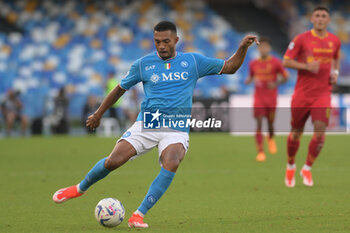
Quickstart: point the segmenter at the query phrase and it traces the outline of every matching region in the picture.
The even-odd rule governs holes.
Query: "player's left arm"
[[[277,80],[274,82],[269,82],[268,84],[268,88],[270,89],[274,89],[278,87],[279,85],[283,84],[287,81],[289,77],[289,73],[287,71],[283,66],[283,64],[279,61],[276,60],[276,65],[277,71],[276,69],[277,76]]]
[[[287,73],[280,73],[278,74],[276,82],[270,83],[268,83],[269,88],[272,89],[276,88],[281,85],[287,82],[287,81],[289,77],[289,73],[285,72]]]
[[[330,82],[333,85],[335,85],[337,82],[339,76],[340,62],[340,50],[339,50],[337,55],[336,58],[334,58],[332,62]]]
[[[256,36],[248,35],[242,39],[242,40],[239,47],[235,53],[227,60],[226,60],[223,68],[222,69],[221,73],[226,74],[233,74],[239,69],[243,62],[245,58],[249,46],[255,42],[259,46],[259,42]]]

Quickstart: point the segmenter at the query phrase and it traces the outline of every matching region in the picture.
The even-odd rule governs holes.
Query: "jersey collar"
[[[257,59],[260,61],[270,61],[271,59],[271,55],[268,55],[264,60],[261,56]]]
[[[164,61],[168,61],[173,59],[177,57],[177,51],[175,51],[175,55],[173,57],[166,59],[165,60],[160,57],[158,53],[159,52],[156,52],[157,56],[162,60]]]
[[[318,35],[315,31],[314,29],[315,28],[311,29],[311,34],[315,37],[320,38],[318,39],[323,39],[327,37],[328,35],[328,31],[324,37],[323,35],[323,37]]]

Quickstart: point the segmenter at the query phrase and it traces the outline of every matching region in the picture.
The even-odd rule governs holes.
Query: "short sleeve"
[[[221,59],[214,58],[210,58],[196,53],[192,53],[193,56],[195,61],[198,73],[199,78],[209,75],[221,74],[222,69],[224,65],[225,61]]]
[[[284,59],[296,59],[300,51],[301,45],[301,38],[298,36],[296,36],[290,43],[287,49],[287,50],[284,55]]]
[[[130,69],[127,73],[125,77],[121,80],[120,86],[124,89],[127,90],[138,83],[139,82],[143,80],[141,80],[140,65],[140,60],[136,60],[132,65]]]

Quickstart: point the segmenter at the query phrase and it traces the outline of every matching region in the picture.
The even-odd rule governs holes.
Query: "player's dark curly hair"
[[[266,36],[262,36],[259,38],[259,42],[261,43],[265,43],[263,42],[270,44],[271,44],[270,38]]]
[[[169,21],[163,21],[159,22],[156,26],[155,24],[154,31],[156,31],[160,32],[169,30],[176,33],[177,31],[176,25],[173,23]]]
[[[318,6],[314,8],[312,12],[314,12],[320,10],[326,11],[328,14],[330,13],[328,8],[324,6]]]

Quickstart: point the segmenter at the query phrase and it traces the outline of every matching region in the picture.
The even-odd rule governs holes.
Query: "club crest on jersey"
[[[169,70],[171,68],[171,64],[169,63],[165,63],[164,65],[165,69]]]
[[[153,73],[151,77],[150,76],[150,80],[154,83],[157,83],[158,82],[160,78],[157,74]]]
[[[188,62],[186,61],[181,61],[180,63],[181,67],[186,68],[188,67]]]
[[[328,42],[329,47],[332,48],[333,46],[333,42],[329,41],[331,42]]]

